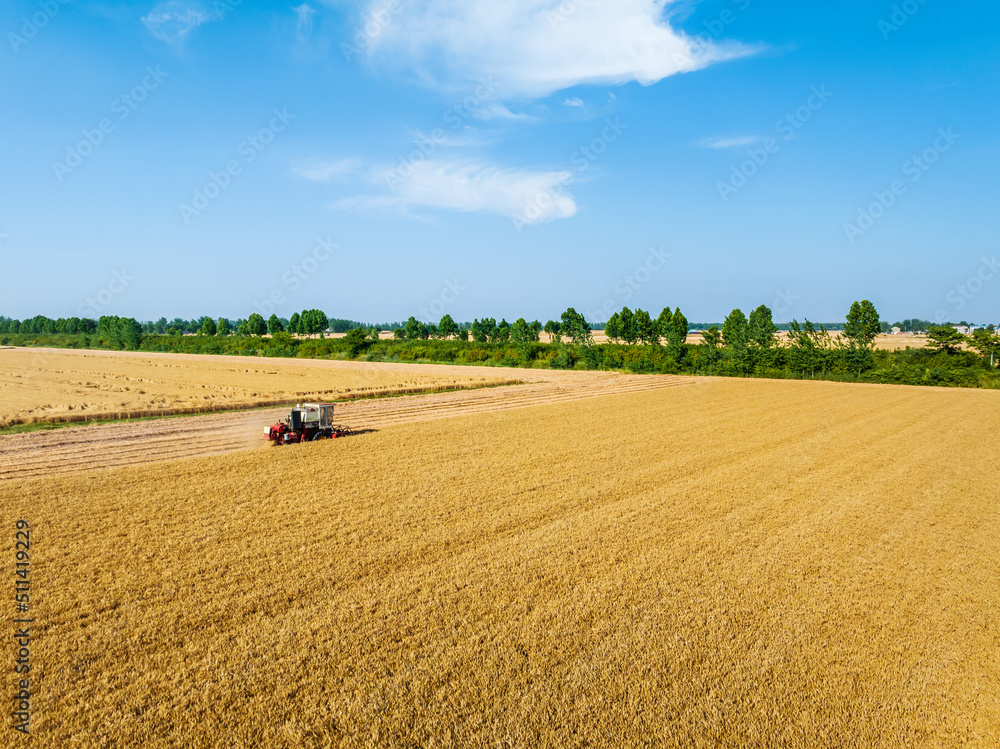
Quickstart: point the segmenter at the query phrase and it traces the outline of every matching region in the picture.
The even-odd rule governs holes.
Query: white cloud
[[[147,16],[143,16],[141,20],[147,28],[156,38],[168,43],[175,43],[182,42],[191,30],[216,18],[217,14],[206,11],[199,6],[191,5],[174,0],[156,5]]]
[[[512,112],[501,103],[495,101],[491,101],[484,104],[470,113],[472,117],[479,120],[499,120],[520,121],[527,122],[535,119],[527,114]]]
[[[568,4],[563,0],[428,0],[408,6],[385,26],[370,47],[373,59],[415,74],[417,79],[448,91],[466,89],[485,73],[496,77],[502,99],[543,97],[574,85],[636,81],[647,86],[673,74],[701,69],[715,62],[750,53],[753,49],[735,44],[708,43],[688,37],[670,26],[664,10],[676,0],[579,0]]]
[[[699,142],[699,147],[713,149],[722,149],[747,145],[750,145],[757,142],[761,139],[759,136],[741,136],[737,137],[722,138],[722,137],[705,139]]]
[[[292,168],[293,175],[314,182],[329,182],[352,175],[362,166],[362,162],[356,158],[331,161],[321,161],[315,160]]]
[[[292,9],[296,15],[297,20],[296,27],[296,34],[301,41],[307,38],[311,32],[313,23],[312,18],[318,11],[305,3]]]
[[[412,215],[413,208],[428,208],[521,217],[522,224],[542,223],[575,215],[577,208],[575,201],[561,186],[571,176],[565,172],[543,172],[497,167],[478,163],[441,160],[428,160],[408,167],[404,175],[399,168],[389,167],[373,170],[371,179],[386,191],[380,194],[355,196],[338,202],[337,207],[371,213]]]
[[[581,108],[584,107],[584,103],[581,98],[573,97],[572,98],[568,98],[563,101],[563,106],[573,107],[577,107]]]

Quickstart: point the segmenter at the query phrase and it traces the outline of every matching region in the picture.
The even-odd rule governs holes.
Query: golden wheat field
[[[199,413],[224,409],[270,405],[301,399],[331,399],[363,395],[396,394],[430,388],[497,383],[498,377],[404,371],[368,370],[348,362],[306,361],[257,357],[160,355],[116,352],[0,348],[0,427],[44,421],[82,421],[101,418],[124,418],[160,414]]]
[[[282,747],[997,746],[1000,742],[1000,541],[999,464],[990,452],[1000,415],[997,393],[805,382],[707,380],[697,386],[659,389],[386,427],[348,439],[63,476],[0,481],[5,559],[13,559],[14,518],[26,518],[32,527],[32,731],[41,747]]]

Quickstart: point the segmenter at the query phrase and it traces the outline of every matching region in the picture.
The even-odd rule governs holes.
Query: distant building
[[[891,328],[891,334],[894,335],[900,335],[902,331],[900,327],[896,326],[895,326]]]
[[[969,335],[971,331],[970,327],[966,326],[958,325],[954,325],[953,328],[957,331],[963,335]]]

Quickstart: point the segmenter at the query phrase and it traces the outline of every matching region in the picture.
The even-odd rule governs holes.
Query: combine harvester
[[[265,437],[278,445],[343,437],[351,434],[350,427],[333,424],[334,404],[298,404],[289,414],[283,423],[276,424],[265,429]]]

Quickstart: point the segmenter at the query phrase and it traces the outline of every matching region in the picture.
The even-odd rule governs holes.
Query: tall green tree
[[[100,316],[98,322],[97,337],[99,341],[113,349],[121,349],[117,326],[117,318],[112,316]],[[25,320],[20,327],[19,332],[24,333],[29,333],[33,332],[30,327],[30,320]]]
[[[267,332],[267,325],[263,317],[258,313],[252,313],[247,320],[247,325],[250,335],[255,336],[264,336]]]
[[[410,316],[405,325],[406,338],[410,340],[425,339],[429,337],[429,330],[425,324],[418,320],[414,316]]]
[[[582,314],[578,313],[574,308],[571,307],[562,313],[561,318],[560,330],[565,334],[569,336],[573,343],[577,345],[590,345],[593,341],[590,326]]]
[[[484,331],[489,342],[496,342],[497,338],[497,324],[494,318],[483,318],[481,322]]]
[[[798,373],[814,376],[819,372],[826,372],[832,361],[834,348],[833,341],[828,332],[822,325],[817,328],[808,318],[802,326],[794,318],[789,326],[788,342],[789,348],[789,364],[792,370]]]
[[[550,320],[545,323],[543,330],[550,336],[550,342],[561,343],[562,332],[561,327],[559,322]]]
[[[143,330],[141,325],[133,318],[118,318],[118,324],[119,338],[124,348],[131,350],[136,350],[140,347],[143,336]]]
[[[748,319],[740,309],[734,309],[726,318],[723,324],[722,331],[722,337],[727,347],[739,351],[747,350],[749,339]]]
[[[873,304],[867,300],[855,301],[848,312],[844,329],[844,336],[846,347],[845,356],[849,370],[858,375],[874,366],[873,352],[875,339],[879,335],[881,328],[879,315]]]
[[[511,340],[517,344],[526,344],[532,341],[532,332],[528,323],[524,318],[518,318],[510,327]]]
[[[628,344],[635,344],[638,339],[638,332],[636,328],[634,314],[632,310],[624,306],[619,314],[620,326],[620,336],[623,341]]]
[[[713,325],[706,330],[702,330],[702,341],[701,348],[705,359],[710,364],[714,364],[719,358],[720,354],[718,349],[721,344],[721,332],[717,326]]]
[[[489,336],[485,324],[477,318],[472,322],[470,331],[474,341],[478,343],[487,343]]]
[[[959,331],[950,326],[931,326],[928,331],[928,347],[942,354],[953,355],[959,352],[963,343],[966,339]]]
[[[459,330],[458,326],[449,314],[444,314],[438,325],[439,334],[444,338],[450,338],[457,335]]]
[[[609,318],[605,326],[605,334],[609,341],[616,344],[622,336],[620,316],[618,312],[614,312]]]
[[[99,319],[96,333],[99,339],[110,348],[119,350],[123,349],[136,350],[140,347],[144,333],[142,325],[133,318],[125,318],[114,316],[103,316]],[[33,330],[28,332],[36,333],[45,331]]]
[[[636,337],[641,342],[648,345],[659,345],[659,334],[656,325],[647,311],[637,308],[634,314],[633,319]]]
[[[229,320],[223,317],[219,317],[217,324],[217,336],[228,336],[231,331]]]
[[[348,353],[351,358],[355,358],[365,351],[373,343],[367,337],[365,329],[361,328],[356,328],[348,331],[345,335],[345,340],[348,347]]]
[[[976,329],[969,338],[970,345],[978,351],[989,363],[990,367],[993,367],[997,358],[1000,357],[1000,337],[988,329]]]
[[[289,321],[288,332],[292,334],[297,334],[301,331],[299,330],[300,322],[300,317],[299,313],[293,313],[291,316]]]
[[[875,340],[881,329],[879,314],[873,304],[867,300],[855,301],[852,305],[847,316],[844,331],[845,336],[853,347],[862,348],[872,348]]]
[[[688,335],[689,325],[687,318],[683,314],[677,306],[671,317],[671,336],[668,344],[673,348],[677,348],[683,345],[686,341]]]
[[[511,325],[503,318],[497,326],[496,330],[495,341],[501,343],[505,343],[509,342],[511,335]]]
[[[272,335],[284,331],[284,327],[282,323],[276,315],[272,313],[267,322],[268,332]]]
[[[316,309],[304,310],[299,318],[298,326],[298,332],[302,334],[312,335],[317,333],[321,333],[327,329],[329,325],[329,321],[327,315],[320,310]]]
[[[705,346],[713,350],[717,349],[720,346],[722,337],[721,332],[717,326],[713,325],[706,330],[702,331],[702,339]]]
[[[217,332],[217,327],[215,323],[212,318],[206,318],[203,323],[201,331],[203,335],[210,336],[215,336]]]
[[[774,347],[777,342],[776,338],[777,328],[773,322],[772,312],[766,305],[761,305],[751,312],[748,323],[748,335],[750,344],[760,348],[766,349]]]
[[[669,342],[670,334],[673,324],[673,314],[668,306],[662,310],[656,320],[657,329],[659,336]]]

